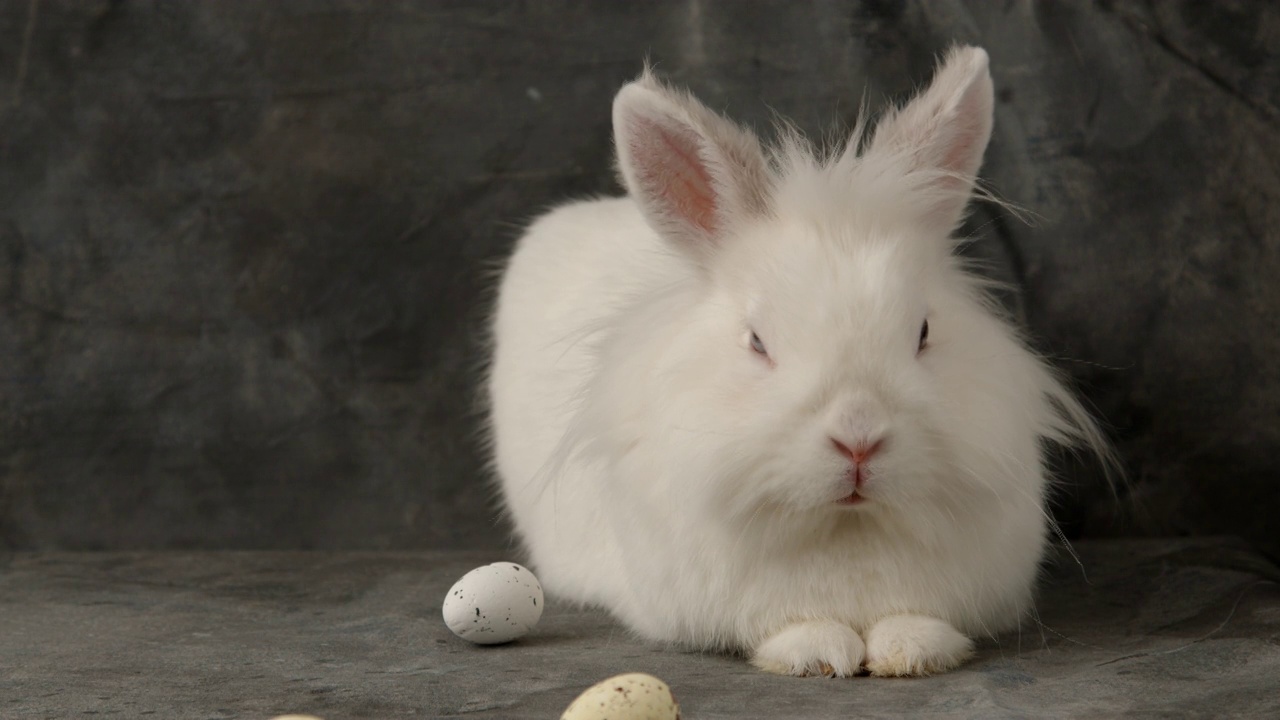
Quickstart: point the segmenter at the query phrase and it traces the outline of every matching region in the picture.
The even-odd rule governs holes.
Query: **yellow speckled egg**
[[[642,673],[629,673],[608,678],[587,689],[573,701],[563,714],[560,720],[680,720],[679,706],[666,683],[655,677]]]

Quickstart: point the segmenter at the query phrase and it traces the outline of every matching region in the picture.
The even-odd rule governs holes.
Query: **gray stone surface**
[[[1063,554],[1048,573],[1035,619],[1019,634],[985,641],[976,661],[951,674],[915,680],[779,678],[758,673],[739,658],[701,655],[636,642],[600,612],[574,610],[553,602],[533,634],[508,646],[476,647],[450,635],[439,616],[443,596],[455,579],[473,567],[505,557],[493,552],[356,553],[238,552],[15,554],[0,568],[0,717],[11,719],[101,716],[217,719],[266,718],[285,711],[314,713],[326,719],[427,717],[554,718],[585,687],[616,672],[645,671],[669,681],[688,719],[919,717],[1274,718],[1280,716],[1280,569],[1236,541],[1205,539],[1180,541],[1088,541],[1076,546],[1082,566]]]
[[[1037,214],[1030,226],[983,207],[972,223],[976,254],[1018,289],[1011,301],[1043,348],[1075,377],[1112,426],[1135,483],[1118,510],[1085,468],[1069,467],[1058,514],[1073,537],[1125,532],[1164,534],[1238,533],[1280,557],[1280,539],[1267,525],[1280,508],[1275,461],[1280,446],[1280,55],[1280,4],[1258,0],[1208,2],[770,1],[567,2],[352,0],[0,0],[0,547],[23,549],[256,548],[500,548],[506,540],[484,489],[471,412],[488,267],[505,253],[521,222],[557,199],[616,190],[610,167],[609,102],[648,54],[666,75],[741,120],[767,131],[774,109],[812,133],[852,119],[863,93],[874,108],[927,79],[935,53],[955,40],[987,47],[1000,100],[986,177],[1003,196]]]

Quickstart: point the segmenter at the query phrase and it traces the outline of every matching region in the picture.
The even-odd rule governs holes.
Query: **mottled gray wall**
[[[508,248],[521,222],[559,198],[616,190],[610,171],[609,107],[612,94],[650,56],[664,73],[737,118],[767,131],[775,109],[814,133],[851,120],[864,93],[875,107],[926,80],[937,52],[953,40],[987,47],[1000,100],[986,175],[1001,195],[1037,213],[1032,227],[982,208],[970,226],[984,238],[974,250],[1023,291],[1010,299],[1047,352],[1061,359],[1113,427],[1134,482],[1121,518],[1086,468],[1058,511],[1072,532],[1241,533],[1280,553],[1280,542],[1264,523],[1279,510],[1280,384],[1280,8],[1269,2],[729,2],[416,2],[119,2],[0,0],[0,546],[23,548],[498,546],[506,541],[482,482],[471,411],[485,271]]]

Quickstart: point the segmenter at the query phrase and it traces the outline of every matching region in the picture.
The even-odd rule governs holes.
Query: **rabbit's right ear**
[[[769,171],[757,137],[706,108],[691,96],[662,86],[647,69],[641,78],[622,87],[613,104],[613,123],[619,169],[625,186],[649,222],[665,238],[701,262],[707,262],[735,223],[768,211]]]
[[[940,222],[950,231],[958,225],[970,195],[992,133],[993,115],[993,88],[987,52],[977,47],[958,46],[950,50],[942,61],[929,87],[900,109],[889,114],[876,130],[868,154],[884,154],[899,159],[908,173],[918,173],[929,181],[923,187],[931,192],[921,208],[925,215]]]

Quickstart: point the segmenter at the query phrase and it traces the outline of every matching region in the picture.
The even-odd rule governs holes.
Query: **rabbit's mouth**
[[[841,506],[857,506],[865,503],[869,498],[861,493],[864,487],[870,479],[871,475],[870,470],[860,460],[847,470],[844,479],[844,488],[848,490],[848,494],[834,500],[835,504]]]
[[[835,501],[837,505],[848,506],[853,506],[861,504],[867,501],[867,498],[859,493],[857,490],[848,495]]]

